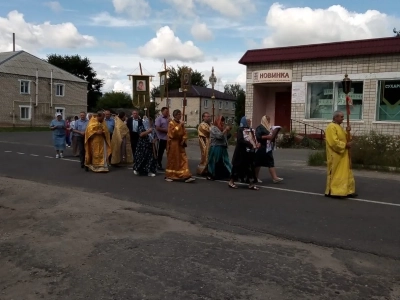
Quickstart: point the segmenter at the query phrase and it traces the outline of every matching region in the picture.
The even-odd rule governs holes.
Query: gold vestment
[[[198,131],[199,144],[200,148],[201,156],[201,160],[197,168],[197,173],[198,175],[202,175],[207,174],[208,155],[210,144],[210,126],[207,122],[203,122],[199,124]]]
[[[111,159],[111,165],[128,165],[133,164],[133,158],[131,145],[130,140],[130,135],[129,130],[126,124],[117,116],[115,119],[115,127],[112,138],[111,143],[112,154]]]

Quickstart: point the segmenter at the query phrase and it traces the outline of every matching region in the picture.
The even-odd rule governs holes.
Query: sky
[[[78,54],[91,60],[93,68],[104,81],[103,91],[120,91],[131,92],[127,74],[139,74],[139,61],[142,66],[144,74],[155,75],[152,83],[156,87],[159,83],[158,72],[163,71],[163,59],[169,66],[186,65],[205,74],[207,82],[213,66],[218,80],[216,88],[222,90],[225,84],[239,83],[244,87],[246,79],[245,66],[237,63],[247,50],[253,49],[394,36],[393,28],[397,26],[400,31],[400,1],[388,0],[338,1],[320,0],[283,0],[279,2],[264,0],[66,0],[52,1],[30,0],[0,1],[0,52],[12,51],[12,33],[16,33],[16,49],[26,51],[41,58],[54,53],[64,55]]]

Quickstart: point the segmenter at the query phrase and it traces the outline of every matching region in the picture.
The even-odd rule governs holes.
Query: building
[[[87,111],[87,82],[24,51],[0,53],[0,126],[48,126],[51,120],[55,118],[55,113],[58,112],[62,113],[63,117],[78,115],[80,111]]]
[[[346,72],[352,81],[352,90],[350,94],[353,103],[350,116],[352,129],[352,133],[356,135],[373,131],[386,134],[400,135],[400,38],[395,37],[288,47],[248,50],[238,62],[246,66],[247,72],[246,97],[246,114],[253,119],[253,124],[258,124],[264,114],[270,115],[272,123],[303,134],[306,129],[310,133],[319,133],[332,119],[333,112],[337,110],[346,111],[345,98],[341,85],[343,79]]]
[[[186,92],[187,105],[185,109],[185,120],[188,127],[196,127],[201,121],[201,117],[204,112],[208,112],[212,116],[212,99],[213,91],[211,88],[196,86],[192,86],[190,91]],[[215,116],[223,115],[227,120],[227,122],[233,122],[235,117],[235,108],[236,98],[233,96],[214,89],[215,102],[214,103],[214,112]],[[156,102],[159,110],[162,107],[169,107],[171,115],[172,115],[173,110],[178,109],[182,110],[183,104],[183,93],[178,90],[173,90],[168,92],[168,99],[164,98],[161,104],[161,98],[156,98]]]

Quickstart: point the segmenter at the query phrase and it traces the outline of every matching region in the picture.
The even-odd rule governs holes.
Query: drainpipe
[[[38,89],[39,80],[38,69],[36,71],[36,88],[35,101],[35,105],[37,108],[38,104],[38,91],[39,87]]]
[[[31,116],[30,123],[31,127],[33,127],[33,112],[32,101],[32,97],[30,97],[30,112]]]
[[[12,108],[12,112],[13,116],[12,115],[13,119],[13,127],[15,127],[15,99],[13,102]]]
[[[50,108],[54,107],[53,106],[53,68],[51,71],[50,87]]]

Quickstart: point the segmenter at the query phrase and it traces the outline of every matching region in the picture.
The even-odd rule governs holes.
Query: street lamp
[[[214,73],[214,67],[212,67],[212,73],[210,77],[209,76],[209,81],[212,87],[212,119],[214,123],[214,116],[215,106],[215,102],[214,87],[217,81],[217,79]]]

